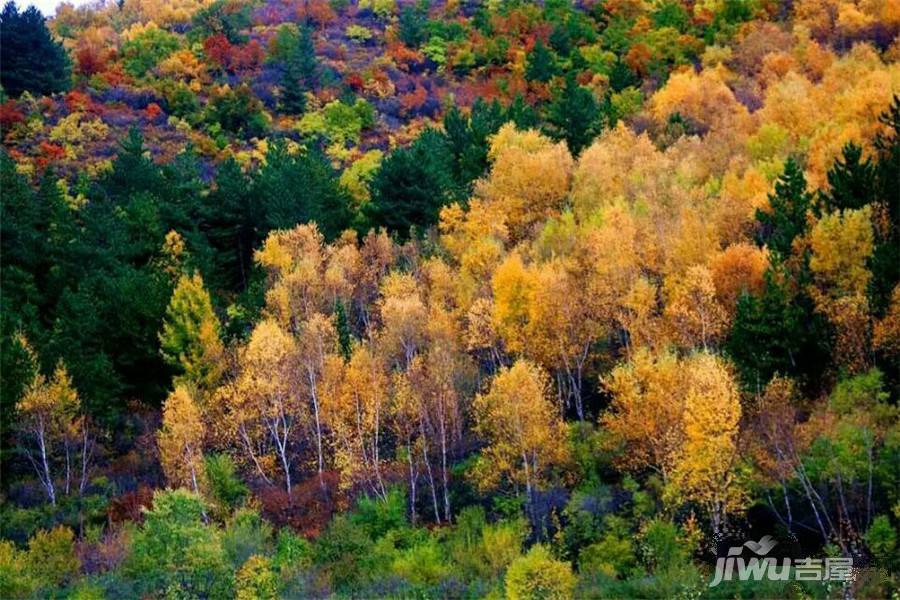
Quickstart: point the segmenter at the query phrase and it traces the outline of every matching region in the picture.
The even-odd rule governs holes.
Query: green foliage
[[[550,126],[549,132],[556,140],[565,140],[571,153],[577,156],[584,148],[588,146],[599,133],[602,126],[601,113],[599,105],[590,90],[579,85],[572,73],[566,77],[564,86],[558,93],[548,109],[547,120]]]
[[[628,578],[640,573],[637,558],[634,538],[628,527],[628,523],[621,517],[609,514],[604,521],[604,530],[600,540],[584,548],[579,555],[579,569],[583,572],[601,572],[611,577]]]
[[[236,568],[248,561],[254,555],[265,555],[269,554],[272,536],[272,528],[270,524],[262,519],[261,515],[255,510],[243,508],[236,511],[221,534],[221,544],[227,558]]]
[[[266,157],[266,162],[253,181],[254,198],[261,199],[266,229],[288,229],[299,223],[314,221],[327,239],[333,239],[349,226],[351,216],[349,208],[350,202],[347,192],[340,186],[334,169],[318,152],[310,151],[304,154],[292,154],[281,140],[270,144]]]
[[[803,234],[807,227],[807,213],[813,208],[812,195],[808,192],[803,170],[794,158],[790,157],[785,164],[784,172],[775,184],[775,193],[769,195],[769,211],[757,210],[756,219],[760,224],[757,238],[760,244],[765,244],[777,256],[783,259],[791,256],[793,240]]]
[[[71,86],[71,62],[62,44],[53,39],[40,12],[32,5],[20,13],[15,1],[11,0],[6,3],[0,16],[0,37],[3,41],[0,51],[0,61],[4,65],[0,75],[0,83],[4,92],[13,98],[18,97],[26,90],[36,94],[48,95],[68,90]]]
[[[470,115],[466,117],[454,106],[445,115],[443,121],[444,131],[452,157],[454,178],[459,189],[468,191],[475,180],[483,176],[488,167],[489,137],[497,132],[506,121],[510,120],[510,111],[504,111],[503,107],[496,100],[488,103],[479,98],[473,104]]]
[[[546,83],[559,73],[559,70],[555,58],[552,53],[541,40],[537,40],[526,60],[525,76],[526,80]]]
[[[447,561],[443,549],[433,537],[423,543],[418,544],[399,553],[392,565],[392,572],[415,585],[424,586],[432,586],[438,584],[451,573],[451,566]]]
[[[356,508],[351,517],[352,523],[362,528],[371,539],[379,539],[389,531],[403,527],[407,523],[406,516],[407,504],[405,495],[401,490],[394,488],[389,490],[385,499],[373,498],[365,496],[359,499]]]
[[[159,336],[161,349],[164,357],[169,364],[178,367],[186,380],[205,389],[211,389],[216,384],[221,367],[218,363],[221,358],[220,325],[213,309],[211,299],[199,275],[195,273],[193,277],[181,276],[166,310],[166,318]]]
[[[401,10],[398,21],[398,37],[405,45],[413,49],[417,49],[427,38],[426,23],[427,25],[427,14],[419,6],[413,5],[407,5]]]
[[[219,598],[230,597],[233,588],[232,571],[220,541],[218,532],[203,522],[203,505],[199,497],[185,490],[155,492],[152,509],[146,512],[143,525],[134,533],[131,552],[124,566],[125,573],[136,581],[145,593],[160,593],[173,587],[180,588],[183,593],[204,597]]]
[[[278,532],[272,564],[273,568],[280,572],[283,579],[288,579],[294,577],[311,566],[313,557],[313,546],[309,541],[295,534],[287,528],[283,528]]]
[[[210,122],[216,123],[222,128],[233,133],[251,137],[260,137],[265,134],[269,126],[261,103],[246,84],[233,89],[226,89],[212,97],[207,106],[205,119]]]
[[[246,38],[241,32],[250,26],[251,22],[250,15],[250,5],[237,3],[226,0],[216,0],[198,11],[192,17],[192,27],[190,31],[190,37],[194,42],[218,34],[225,35],[229,42],[235,44],[244,42]]]
[[[364,580],[370,575],[365,566],[364,559],[369,556],[374,546],[373,542],[367,534],[363,527],[353,522],[349,516],[339,514],[329,524],[327,528],[316,541],[313,556],[313,561],[327,572],[333,585],[338,589],[343,589],[353,585],[357,581]]]
[[[248,495],[250,491],[236,473],[236,469],[233,459],[226,453],[212,453],[205,456],[206,478],[210,494],[214,500],[225,512],[229,513],[239,506]]]
[[[725,348],[738,367],[743,383],[750,389],[761,389],[776,373],[798,377],[808,382],[813,381],[830,359],[829,330],[826,322],[814,309],[812,301],[803,293],[791,294],[787,285],[778,274],[768,270],[765,277],[765,288],[759,297],[748,294],[742,295],[738,301],[736,315]]]
[[[506,596],[509,600],[536,600],[540,599],[557,600],[563,600],[572,597],[576,581],[569,564],[555,559],[550,554],[549,550],[544,546],[539,544],[532,547],[526,555],[515,560],[510,566],[505,578]]]
[[[26,562],[29,575],[37,582],[39,587],[46,589],[51,589],[62,586],[76,577],[79,571],[81,564],[75,552],[74,535],[71,529],[60,526],[49,531],[43,530],[37,532],[29,541]]]
[[[891,569],[893,565],[897,564],[900,557],[898,554],[897,535],[897,531],[893,526],[890,519],[887,515],[878,515],[873,520],[864,537],[866,544],[878,562],[886,568]]]
[[[453,198],[454,189],[452,177],[452,156],[444,136],[434,130],[426,130],[408,148],[398,148],[383,161],[381,168],[372,183],[372,201],[364,207],[364,212],[372,227],[384,227],[405,239],[412,227],[423,228],[437,222],[440,209]]]
[[[177,36],[155,26],[151,25],[138,33],[124,43],[121,48],[124,70],[133,77],[143,77],[160,62],[179,48],[180,44]]]

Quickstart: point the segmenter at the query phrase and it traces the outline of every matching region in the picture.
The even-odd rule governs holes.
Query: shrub
[[[210,493],[215,501],[226,511],[230,512],[239,506],[249,492],[247,487],[238,477],[233,459],[228,454],[220,453],[208,455],[205,460],[206,475]]]
[[[264,521],[257,511],[249,509],[240,509],[234,515],[222,533],[222,547],[227,557],[235,567],[245,563],[251,556],[266,554],[272,537],[272,529],[268,522]]]
[[[243,565],[238,572],[236,578],[236,600],[273,600],[278,597],[277,580],[268,559],[257,555],[252,555]]]
[[[572,597],[576,581],[569,563],[555,560],[545,546],[539,544],[532,547],[526,555],[517,559],[510,565],[505,579],[506,595],[509,600],[560,600],[567,599]]]

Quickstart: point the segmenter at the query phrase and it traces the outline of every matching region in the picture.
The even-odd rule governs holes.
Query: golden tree
[[[205,474],[202,451],[205,428],[201,414],[189,390],[183,386],[176,386],[175,390],[170,393],[163,406],[162,427],[158,433],[157,440],[160,453],[160,462],[169,484],[173,486],[188,486],[199,495],[204,485]]]

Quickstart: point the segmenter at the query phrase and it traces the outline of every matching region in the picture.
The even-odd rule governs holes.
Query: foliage
[[[40,12],[33,5],[20,13],[15,1],[11,0],[6,3],[0,16],[0,35],[3,39],[0,61],[4,65],[0,82],[5,93],[17,98],[25,91],[37,94],[47,95],[68,90],[71,85],[71,61],[63,45],[52,37]]]

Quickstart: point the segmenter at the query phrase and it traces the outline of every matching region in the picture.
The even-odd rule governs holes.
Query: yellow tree
[[[866,264],[874,249],[874,235],[871,223],[871,208],[867,206],[860,209],[840,211],[823,216],[809,234],[809,242],[812,252],[809,263],[815,282],[810,288],[810,294],[819,310],[831,321],[837,331],[835,354],[837,361],[854,372],[864,370],[869,364],[869,340],[871,327],[866,290],[872,275]]]
[[[58,463],[62,460],[65,473],[64,492],[69,494],[72,477],[73,447],[80,443],[81,465],[81,483],[78,491],[83,491],[87,478],[92,446],[88,433],[86,418],[81,413],[80,402],[64,364],[59,362],[50,380],[38,372],[25,390],[17,406],[19,414],[18,423],[21,445],[27,458],[34,468],[51,504],[55,505],[57,500],[56,480]],[[24,337],[21,343],[31,356],[34,365],[38,365],[36,357]]]
[[[687,360],[687,388],[684,400],[683,426],[684,440],[676,455],[668,492],[673,498],[694,501],[704,506],[710,517],[714,535],[718,535],[729,513],[742,508],[744,504],[744,492],[735,478],[735,468],[738,458],[737,444],[741,414],[740,397],[731,371],[722,359],[708,353],[699,353]]]
[[[612,435],[615,442],[623,446],[617,460],[624,468],[637,471],[649,468],[659,473],[664,482],[668,480],[674,464],[674,457],[684,438],[683,423],[685,375],[683,366],[674,353],[666,351],[656,355],[644,347],[635,351],[628,362],[618,366],[600,382],[612,396],[610,410],[600,418],[600,422]]]
[[[158,432],[157,441],[160,453],[160,462],[169,484],[176,487],[189,485],[195,493],[200,494],[204,480],[204,472],[202,446],[205,433],[204,421],[190,391],[185,386],[176,386],[175,390],[170,393],[163,406],[162,429]]]
[[[226,395],[229,408],[227,415],[234,432],[261,476],[268,482],[272,464],[272,455],[280,465],[288,498],[292,499],[291,478],[296,446],[292,438],[296,426],[303,423],[307,414],[298,389],[297,349],[294,339],[272,319],[263,319],[254,329],[247,344],[239,353],[239,373],[235,382]]]
[[[724,333],[727,325],[727,314],[716,298],[716,290],[711,272],[705,265],[695,265],[682,274],[674,274],[667,278],[665,288],[667,299],[664,314],[677,339],[684,348],[702,347],[707,350],[710,344],[717,342]]]
[[[495,270],[492,278],[493,302],[493,320],[495,329],[502,338],[508,351],[523,354],[527,347],[527,330],[530,306],[532,305],[536,284],[533,272],[527,268],[518,252],[513,252]]]
[[[317,467],[320,484],[324,487],[323,473],[324,469],[323,436],[324,426],[321,405],[321,388],[328,357],[334,354],[337,346],[337,335],[332,319],[316,312],[308,321],[304,322],[296,338],[299,366],[301,373],[302,389],[307,393],[313,418],[311,424],[316,443],[317,459]]]
[[[367,343],[360,343],[354,347],[349,361],[345,365],[340,357],[332,356],[326,362],[322,402],[322,408],[325,420],[330,426],[335,442],[335,457],[337,465],[344,477],[343,485],[362,484],[379,497],[386,498],[387,491],[383,475],[383,448],[387,440],[385,433],[390,430],[389,379],[382,360]]]
[[[534,490],[545,482],[553,467],[563,465],[567,459],[565,425],[548,397],[548,377],[538,366],[524,360],[518,360],[511,367],[502,369],[494,378],[487,393],[478,394],[474,401],[475,431],[487,441],[476,475],[479,485],[484,488],[494,488],[503,477],[525,486],[528,501],[532,502]]]

